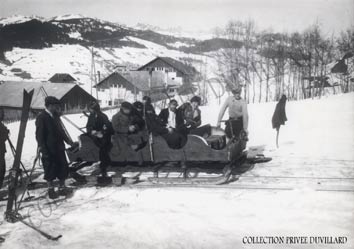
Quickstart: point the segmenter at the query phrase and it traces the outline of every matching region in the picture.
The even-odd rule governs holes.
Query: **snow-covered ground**
[[[170,187],[166,188],[146,187],[140,184],[121,187],[93,188],[82,188],[77,190],[72,198],[54,205],[45,205],[45,201],[35,202],[21,210],[22,215],[30,213],[32,222],[51,234],[63,234],[62,238],[56,242],[48,241],[36,232],[20,223],[12,224],[1,221],[0,234],[6,234],[6,241],[1,245],[6,248],[138,248],[354,248],[354,116],[354,94],[350,93],[323,98],[319,100],[307,100],[287,103],[288,122],[280,129],[280,149],[275,148],[275,132],[271,126],[271,119],[276,103],[255,104],[249,105],[250,121],[250,140],[248,144],[250,152],[262,150],[265,155],[274,158],[271,162],[257,165],[240,176],[239,180],[224,186],[212,188],[192,188]],[[271,245],[242,243],[245,236],[347,236],[347,241],[344,245],[322,244],[285,244]],[[23,159],[25,165],[30,165],[35,155],[36,143],[34,139],[34,122],[30,120],[25,140]],[[203,122],[215,125],[219,107],[215,101],[209,107],[202,107]],[[68,115],[80,126],[84,126],[86,118],[79,115]],[[15,144],[18,123],[8,124],[11,131],[11,137]],[[66,123],[73,137],[79,133]],[[0,202],[0,213],[5,211],[5,202]],[[12,158],[9,152],[6,157],[9,166],[12,162]]]

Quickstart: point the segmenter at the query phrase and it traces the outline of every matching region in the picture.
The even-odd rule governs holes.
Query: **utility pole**
[[[97,82],[96,75],[96,71],[94,57],[94,51],[92,46],[91,51],[92,58],[91,63],[91,72],[90,70],[91,86],[90,93],[92,96],[93,92],[93,87],[96,86]],[[98,101],[98,92],[96,88],[96,98]]]

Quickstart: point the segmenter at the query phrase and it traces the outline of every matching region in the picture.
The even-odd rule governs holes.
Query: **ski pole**
[[[16,151],[16,150],[12,142],[9,137],[7,139],[9,143],[13,156],[15,157]],[[27,177],[29,177],[29,176],[26,169],[23,164],[21,160],[20,163],[20,164],[24,171]]]
[[[53,236],[47,233],[42,230],[41,230],[33,225],[32,225],[25,221],[20,219],[19,221],[29,227],[36,231],[49,240],[55,241],[59,240],[62,236],[63,235]]]
[[[25,225],[31,228],[49,240],[56,241],[62,237],[62,235],[54,236],[51,235],[45,232],[32,224],[29,223],[23,220],[23,217],[18,213],[16,212],[12,212],[7,214],[8,215],[7,218],[10,218],[10,221],[13,222],[19,221]]]

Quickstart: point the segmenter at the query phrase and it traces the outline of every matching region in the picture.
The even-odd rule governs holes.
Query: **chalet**
[[[194,78],[199,74],[196,69],[192,66],[183,63],[179,61],[169,57],[156,57],[155,59],[137,69],[140,71],[159,71],[164,72],[168,74],[170,78],[177,77],[179,77],[183,79],[183,83],[187,81],[193,81]]]
[[[40,110],[44,109],[44,100],[46,95],[53,96],[57,98],[62,102],[63,108],[65,113],[73,112],[86,109],[90,102],[94,101],[96,99],[88,93],[78,85],[70,83],[62,83],[59,85],[54,83],[48,82],[16,82],[8,81],[0,85],[0,106],[6,109],[15,110],[20,110],[22,106],[22,98],[23,90],[25,89],[28,91],[34,89],[34,93],[31,106],[31,110]]]
[[[76,83],[76,79],[71,76],[70,74],[64,73],[57,73],[53,75],[48,81],[54,83]]]
[[[123,70],[121,71],[116,71],[101,81],[95,86],[98,93],[98,98],[102,106],[113,106],[118,105],[123,101],[133,102],[137,100],[141,100],[144,95],[152,96],[152,93],[160,92],[167,98],[176,94],[178,89],[182,84],[182,78],[178,77],[171,78],[169,75],[161,71],[133,71]]]
[[[339,88],[338,83],[333,83],[331,84],[329,83],[330,77],[326,76],[311,76],[309,77],[303,77],[304,80],[308,81],[308,83],[306,89],[305,87],[307,96],[309,97],[313,95],[316,96],[320,94],[323,95],[330,95],[331,92],[336,93],[334,92],[339,91]]]
[[[318,89],[324,87],[322,88],[332,87],[332,86],[328,81],[330,78],[327,76],[312,76],[308,77],[303,77],[304,80],[308,80],[309,82],[307,87],[306,88],[306,89],[310,89],[313,88]]]

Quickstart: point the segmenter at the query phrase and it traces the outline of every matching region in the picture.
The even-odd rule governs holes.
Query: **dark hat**
[[[173,103],[177,105],[178,107],[178,103],[177,100],[173,99],[171,99],[169,103],[169,104],[173,104]]]
[[[193,102],[197,102],[200,106],[201,100],[202,99],[198,96],[193,96],[190,101],[192,103]]]
[[[137,101],[133,103],[133,106],[137,109],[143,109],[143,103],[139,101]]]
[[[100,110],[100,106],[99,105],[96,101],[92,101],[89,106],[89,108],[96,111]]]
[[[55,97],[51,96],[47,96],[45,99],[45,106],[48,107],[50,105],[59,105],[62,103]]]
[[[132,104],[126,101],[125,101],[121,103],[121,108],[132,109]]]
[[[151,103],[151,98],[148,96],[144,96],[142,100],[149,104]]]

